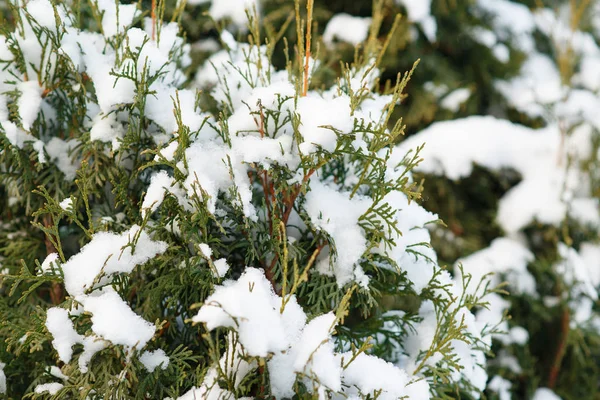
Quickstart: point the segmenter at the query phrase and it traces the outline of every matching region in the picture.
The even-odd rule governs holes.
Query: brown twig
[[[159,337],[163,336],[163,335],[167,330],[170,326],[170,322],[168,320],[162,327],[158,334]]]
[[[297,197],[300,193],[302,187],[310,178],[314,173],[316,169],[311,169],[303,178],[302,184],[295,185],[294,191],[290,197],[286,199],[285,210],[282,220],[286,225],[293,208],[293,206]]]
[[[560,334],[558,343],[548,378],[548,388],[552,389],[556,386],[562,362],[563,359],[566,352],[567,344],[570,328],[570,312],[567,306],[565,305],[561,316],[560,327]]]
[[[281,220],[286,226],[294,206],[296,200],[301,191],[301,190],[304,185],[310,178],[315,171],[315,169],[311,169],[303,178],[302,183],[296,184],[292,193],[290,196],[286,196],[284,200],[284,204],[285,210]],[[279,254],[277,253],[271,262],[268,268],[265,269],[265,275],[270,282],[275,289],[274,280],[274,268],[279,259]]]
[[[152,40],[156,40],[156,0],[152,0],[151,12],[152,26]]]
[[[57,282],[52,282],[51,287],[49,291],[50,298],[53,305],[57,305],[63,302],[64,298],[64,290],[61,284]],[[44,242],[46,249],[46,254],[56,253],[57,251],[54,245],[49,238],[47,233],[44,238]],[[52,225],[51,217],[47,215],[43,217],[42,222],[45,227],[48,228]]]
[[[307,19],[306,30],[304,70],[303,83],[302,97],[307,96],[308,87],[309,65],[309,61],[311,54],[311,48],[312,26],[312,18],[313,6],[314,0],[307,0]]]
[[[259,174],[261,182],[265,196],[266,206],[268,215],[269,229],[270,235],[273,235],[272,222],[271,197],[272,193],[274,199],[274,194],[272,189],[269,188],[273,187],[269,183],[267,171],[263,169],[262,174]],[[262,105],[260,102],[258,104],[260,112],[260,119],[258,122],[255,117],[253,122],[258,126],[260,137],[264,138],[265,134],[264,125],[264,115]]]

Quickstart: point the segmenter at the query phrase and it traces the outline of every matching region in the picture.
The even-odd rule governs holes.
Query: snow
[[[488,389],[494,392],[498,393],[499,400],[511,400],[510,390],[512,386],[512,383],[498,375],[497,375],[488,383]]]
[[[474,397],[485,389],[488,378],[485,366],[486,357],[484,351],[478,350],[471,347],[469,343],[459,340],[454,340],[451,342],[453,354],[456,354],[457,362],[463,367],[461,371],[455,370],[452,373],[452,380],[458,382],[462,377],[472,385],[472,389],[468,392]]]
[[[73,200],[70,198],[66,198],[60,202],[59,205],[63,210],[68,212],[73,211]]]
[[[72,346],[82,341],[82,338],[75,330],[72,322],[69,318],[69,314],[67,310],[58,307],[54,307],[47,310],[46,327],[53,337],[52,344],[58,354],[60,360],[65,363],[69,363],[71,359],[73,352]]]
[[[239,387],[244,378],[258,366],[257,360],[252,360],[248,361],[243,358],[247,358],[241,345],[236,339],[234,332],[229,332],[227,339],[227,348],[219,361],[219,366],[220,370],[225,372],[227,377],[232,380],[236,389]]]
[[[415,293],[420,293],[430,282],[434,275],[435,265],[437,258],[435,251],[426,244],[430,242],[430,234],[425,225],[438,219],[437,215],[428,212],[415,201],[409,201],[405,194],[399,191],[392,191],[380,202],[389,204],[395,211],[394,219],[396,223],[396,227],[402,234],[392,231],[389,236],[396,244],[390,249],[386,249],[385,243],[381,242],[380,251],[385,251],[396,264],[392,269],[400,268],[405,271]],[[394,172],[388,170],[386,179],[396,179]]]
[[[147,190],[141,207],[142,209],[142,214],[144,217],[149,213],[154,213],[162,203],[166,194],[171,187],[175,184],[175,180],[171,177],[170,177],[166,171],[161,171],[154,174],[151,179],[150,184]]]
[[[221,41],[226,44],[229,49],[220,51],[210,56],[196,75],[196,84],[201,88],[210,88],[211,96],[220,104],[226,105],[233,111],[241,109],[247,114],[248,107],[256,107],[257,102],[260,98],[262,105],[269,108],[278,93],[281,98],[294,97],[295,93],[294,87],[290,82],[286,71],[274,71],[268,58],[266,46],[252,46],[242,43],[237,43],[230,32],[225,31],[221,32]],[[266,94],[260,92],[266,92],[271,99],[261,98]],[[245,120],[250,116],[245,115]],[[314,66],[314,61],[310,63]],[[256,125],[252,126],[256,129]]]
[[[177,131],[178,127],[174,111],[175,106],[181,111],[181,123],[188,127],[191,132],[197,131],[206,117],[195,110],[196,94],[194,91],[187,89],[177,90],[164,84],[157,84],[151,86],[155,93],[146,97],[145,112],[149,117],[169,134]]]
[[[4,131],[6,137],[12,145],[19,148],[23,148],[25,142],[35,141],[35,138],[31,135],[15,125],[15,124],[9,121],[0,121],[0,126]]]
[[[6,377],[4,370],[5,364],[1,362],[0,363],[0,394],[2,394],[6,393],[7,388]]]
[[[208,244],[204,243],[200,243],[198,246],[199,249],[201,253],[205,258],[210,259],[212,255],[212,250]]]
[[[147,351],[143,353],[140,357],[140,361],[144,366],[149,373],[153,372],[159,365],[161,369],[164,370],[168,367],[169,363],[169,358],[162,349],[158,349],[154,351]]]
[[[471,394],[476,397],[479,390],[484,390],[487,380],[487,375],[485,367],[485,347],[491,345],[489,336],[481,337],[485,324],[465,308],[459,309],[455,315],[451,314],[456,305],[455,301],[451,309],[436,309],[436,305],[432,301],[428,300],[421,303],[418,315],[422,321],[413,325],[413,328],[409,329],[402,345],[409,357],[403,364],[408,372],[413,371],[419,362],[419,356],[430,349],[436,336],[439,323],[451,323],[457,326],[461,325],[466,326],[462,333],[468,336],[473,343],[477,343],[477,347],[471,345],[467,342],[460,340],[452,340],[449,344],[450,348],[461,368],[460,370],[451,369],[450,374],[451,381],[457,382],[463,379],[472,386]],[[434,365],[442,360],[442,355],[437,351],[426,361],[426,365]],[[450,313],[446,317],[442,313]]]
[[[351,44],[356,46],[367,39],[372,18],[364,17],[356,17],[345,13],[341,13],[333,16],[328,22],[323,35],[323,40],[327,45],[332,45],[335,39],[337,39]]]
[[[153,241],[144,230],[135,225],[128,230],[120,234],[109,232],[99,232],[95,234],[90,242],[61,266],[64,276],[65,287],[71,296],[83,295],[87,289],[91,289],[94,285],[106,282],[110,275],[120,273],[130,273],[137,266],[166,251],[167,243]],[[131,246],[126,246],[133,241],[136,236],[137,241],[133,254]],[[99,282],[95,282],[101,272],[104,277]]]
[[[125,27],[130,26],[138,13],[136,4],[126,5],[118,4],[111,0],[97,0],[96,2],[99,10],[102,14],[102,29],[105,36],[109,38],[123,32]]]
[[[510,60],[510,52],[509,48],[505,45],[501,43],[497,43],[492,49],[493,54],[497,59],[497,60],[504,63],[508,63]]]
[[[231,136],[231,147],[221,142],[221,139],[202,137],[196,141],[186,150],[185,155],[188,162],[188,176],[183,185],[191,198],[197,194],[202,198],[207,196],[208,210],[213,214],[216,209],[216,203],[219,193],[226,193],[230,197],[234,187],[237,191],[237,195],[232,199],[236,205],[241,206],[245,216],[253,220],[257,220],[256,210],[252,202],[252,192],[248,173],[251,163],[255,163],[268,167],[271,163],[292,164],[294,160],[290,153],[292,145],[292,136],[282,135],[278,138],[258,137],[249,135]],[[206,128],[206,135],[217,135],[211,128]]]
[[[78,334],[74,329],[73,324],[69,318],[69,311],[54,306],[47,311],[46,327],[53,336],[52,346],[57,350],[60,360],[66,363],[70,362],[73,351],[72,346],[76,344],[83,344],[84,350],[79,356],[78,362],[79,368],[82,373],[87,373],[89,363],[94,354],[103,349],[107,346],[107,342],[94,335],[84,337]],[[75,315],[78,313],[74,310],[70,314]]]
[[[233,153],[238,162],[243,164],[254,163],[259,163],[268,170],[272,162],[288,166],[293,166],[295,161],[292,155],[287,152],[293,147],[292,137],[285,135],[281,135],[280,137],[273,139],[267,137],[261,138],[249,135],[247,136],[238,136],[231,138]]]
[[[38,154],[38,162],[41,164],[46,163],[46,157],[44,151],[44,144],[41,140],[37,140],[32,143],[33,150],[34,149]]]
[[[125,134],[125,131],[122,124],[117,120],[116,113],[111,113],[107,115],[103,113],[99,113],[94,118],[92,127],[90,131],[90,139],[110,143],[112,144],[112,149],[117,150],[120,146],[119,139],[123,138]]]
[[[431,0],[395,0],[396,3],[406,8],[408,19],[412,21],[420,24],[428,40],[432,42],[436,40],[437,26],[436,20],[431,14]]]
[[[571,292],[573,296],[585,295],[594,300],[598,300],[598,293],[597,289],[598,283],[597,276],[598,274],[596,266],[587,264],[577,251],[563,243],[558,243],[558,253],[561,260],[556,264],[555,268],[567,285],[572,286]],[[585,251],[590,252],[589,247]]]
[[[535,19],[533,13],[524,4],[520,4],[509,0],[477,0],[476,4],[483,13],[491,16],[493,29],[501,34],[508,33],[512,34],[514,38],[514,44],[524,51],[530,51],[534,48],[534,43],[531,35],[536,27]]]
[[[572,169],[566,172],[563,159],[569,146],[561,145],[561,135],[558,127],[554,126],[536,130],[492,117],[475,116],[462,119],[435,123],[428,128],[408,138],[399,145],[396,151],[405,154],[425,142],[425,147],[419,155],[424,159],[415,170],[431,174],[444,175],[451,179],[456,180],[471,174],[473,163],[495,170],[511,167],[522,175],[522,181],[508,191],[500,200],[497,221],[507,234],[514,234],[535,220],[544,223],[556,225],[561,223],[567,214],[568,208],[563,195],[564,186],[578,198],[586,198],[585,181],[580,178],[578,170]],[[598,210],[587,207],[588,212],[583,214],[575,214],[579,220],[585,223],[598,220]]]
[[[362,229],[358,226],[359,219],[372,205],[373,201],[367,197],[357,196],[350,198],[350,193],[342,192],[330,185],[323,183],[317,179],[311,179],[310,190],[307,194],[305,207],[313,225],[318,229],[324,231],[332,238],[335,249],[335,260],[332,271],[328,264],[319,269],[321,273],[334,275],[340,288],[355,278],[355,267],[366,250],[367,242]],[[364,287],[368,282],[363,280]]]
[[[522,67],[521,72],[517,77],[507,81],[496,81],[495,86],[503,95],[511,105],[533,117],[544,116],[546,112],[544,106],[559,101],[566,93],[565,89],[562,84],[559,72],[555,64],[548,56],[535,53],[529,56]]]
[[[540,145],[551,139],[558,138],[557,133],[544,130],[537,131],[503,120],[492,117],[473,116],[467,118],[436,123],[402,142],[396,151],[404,154],[424,143],[426,144],[420,155],[423,161],[418,165],[417,170],[433,174],[443,174],[452,180],[456,180],[470,175],[472,171],[472,164],[475,163],[492,169],[513,168],[522,173],[527,172],[538,159],[540,154],[547,151],[549,143],[539,149]],[[524,153],[528,153],[530,157],[523,157]],[[521,146],[515,146],[518,140]]]
[[[471,94],[471,90],[467,88],[463,88],[461,89],[457,89],[451,92],[444,97],[440,103],[440,106],[443,108],[453,112],[458,112],[462,104],[466,102],[470,98]]]
[[[600,90],[600,57],[596,56],[592,56],[588,57],[584,57],[581,61],[581,63],[578,74],[573,79],[578,83],[584,86],[591,91],[596,91]]]
[[[215,266],[214,275],[218,278],[222,278],[226,275],[230,268],[230,267],[225,258],[221,258],[221,259],[216,260],[213,262],[214,268]]]
[[[47,0],[35,0],[28,3],[18,9],[22,23],[21,27],[13,37],[17,43],[25,62],[26,74],[30,77],[38,77],[41,83],[48,77],[53,76],[56,66],[56,56],[55,52],[42,49],[42,43],[48,42],[49,38],[46,32],[41,32],[39,39],[35,32],[39,26],[47,28],[52,31],[58,31],[54,16],[54,9],[51,3]],[[63,16],[62,21],[67,22],[61,7],[57,7],[58,14]],[[34,15],[39,21],[31,21]]]
[[[497,365],[503,368],[507,368],[510,371],[516,374],[520,374],[523,372],[521,367],[516,357],[507,353],[506,349],[501,349],[493,360],[490,360],[490,365]]]
[[[509,339],[511,343],[515,343],[519,345],[525,345],[529,340],[529,334],[527,330],[525,328],[517,326],[510,329],[509,334]]]
[[[268,363],[272,394],[278,399],[292,397],[297,377],[301,377],[309,391],[315,393],[327,389],[349,396],[357,395],[356,387],[364,393],[383,388],[383,399],[396,399],[399,393],[413,399],[428,399],[428,384],[424,381],[413,382],[405,370],[372,356],[360,355],[346,370],[342,369],[342,359],[350,360],[351,354],[337,354],[331,337],[338,320],[333,312],[317,316],[306,324],[306,315],[292,295],[282,311],[282,298],[276,295],[261,270],[248,267],[237,281],[226,281],[216,289],[193,318],[193,322],[204,322],[209,331],[219,327],[228,327],[233,329],[228,335],[229,349],[220,361],[222,369],[228,376],[236,371],[242,376],[235,376],[237,384],[257,365],[242,361],[248,357],[272,355]],[[211,398],[218,395],[228,397],[232,394],[213,385],[216,378],[216,370],[211,367],[201,387],[194,389],[181,398],[191,398],[195,395]],[[233,330],[239,339],[237,348],[230,346],[234,341]],[[227,370],[226,365],[233,366],[233,371]]]
[[[55,261],[59,259],[58,253],[54,252],[49,254],[48,254],[46,258],[44,260],[41,265],[40,274],[43,274],[51,272],[53,264],[56,267]]]
[[[218,376],[216,368],[210,368],[204,378],[204,380],[200,388],[193,387],[182,396],[179,397],[178,400],[231,400],[235,399],[234,394],[227,390],[220,388],[217,380]],[[240,397],[239,400],[251,400],[251,398],[244,397]]]
[[[104,114],[108,114],[112,111],[114,106],[125,103],[132,103],[134,98],[135,90],[135,84],[132,80],[123,78],[119,79],[111,74],[114,68],[115,62],[115,54],[104,54],[95,46],[100,46],[102,42],[96,37],[89,35],[84,39],[87,39],[91,42],[85,48],[85,52],[83,57],[86,67],[86,71],[92,80],[100,109]],[[124,62],[120,70],[115,70],[118,72],[125,72],[128,63]]]
[[[226,327],[236,327],[240,338],[240,342],[250,356],[266,357],[268,353],[285,350],[289,345],[284,338],[283,315],[279,313],[276,296],[269,282],[262,271],[254,268],[247,268],[240,278],[236,281],[225,281],[222,286],[218,286],[214,293],[208,297],[196,316],[191,319],[195,322],[204,322],[208,330],[212,330],[219,326]]]
[[[318,94],[310,92],[308,95],[297,100],[297,105],[296,112],[300,119],[301,124],[299,128],[299,131],[303,138],[303,142],[299,144],[300,151],[304,154],[314,153],[319,148],[328,152],[333,152],[337,144],[337,133],[345,134],[353,130],[353,120],[350,116],[350,97],[343,95],[330,99],[323,98]]]
[[[297,371],[303,371],[309,363],[312,363],[311,367],[321,369],[322,373],[330,375],[332,377],[324,383],[329,387],[336,386],[339,391],[339,385],[336,381],[337,375],[341,375],[341,370],[338,361],[331,357],[332,350],[328,344],[331,332],[337,323],[334,313],[329,313],[317,317],[310,321],[303,330],[302,335],[298,343],[294,348],[295,357],[294,368]]]
[[[414,325],[415,330],[409,330],[402,345],[407,354],[412,360],[416,360],[421,351],[425,351],[432,346],[438,324],[433,303],[429,299],[421,303],[418,314],[421,321]]]
[[[105,339],[113,343],[125,346],[129,348],[143,348],[153,336],[155,331],[155,326],[142,318],[133,312],[126,302],[123,301],[115,291],[108,291],[96,297],[88,296],[82,300],[85,311],[93,314],[91,318],[93,332]]]
[[[191,389],[177,399],[178,400],[196,400],[200,399],[215,400],[219,399],[225,400],[229,400],[234,394],[229,394],[226,396],[209,396],[211,397],[205,395],[205,388],[200,388],[192,387]],[[215,389],[219,389],[218,384]],[[208,378],[208,373],[207,376]]]
[[[495,274],[488,278],[492,288],[503,282],[503,275],[511,286],[511,290],[517,293],[525,293],[531,295],[535,295],[537,291],[534,277],[527,271],[527,265],[534,260],[534,255],[529,249],[520,243],[512,239],[506,238],[496,238],[491,242],[490,246],[474,253],[464,258],[458,260],[454,268],[456,276],[461,276],[461,272],[459,266],[462,266],[464,274],[469,274],[474,285],[472,287],[471,294],[483,295],[484,287],[479,287],[479,293],[474,293],[474,290],[479,282],[488,274]]]
[[[89,364],[93,356],[98,352],[102,350],[108,346],[108,342],[94,335],[90,335],[85,337],[82,342],[84,349],[83,353],[79,354],[78,363],[79,369],[81,373],[87,373]]]
[[[215,213],[217,196],[221,192],[227,192],[230,187],[236,186],[242,202],[242,207],[246,216],[255,218],[255,210],[250,200],[252,196],[250,185],[246,172],[246,167],[232,159],[230,149],[224,145],[196,142],[185,151],[188,162],[189,175],[184,184],[190,198],[197,193],[202,194],[201,199],[206,195],[208,209],[210,213]],[[232,176],[227,161],[231,160]]]
[[[62,362],[69,362],[72,355],[72,346],[77,343],[83,344],[85,350],[79,357],[79,368],[83,373],[87,372],[89,363],[94,354],[106,347],[109,342],[118,345],[122,345],[130,349],[135,347],[143,348],[154,335],[155,327],[136,314],[109,285],[93,292],[92,288],[110,283],[110,275],[117,273],[130,273],[136,265],[144,263],[153,257],[166,251],[166,243],[152,241],[147,234],[134,225],[131,229],[121,234],[106,232],[96,233],[88,244],[61,266],[64,277],[65,287],[71,296],[83,306],[83,310],[91,314],[92,330],[96,335],[81,336],[74,330],[68,311],[56,307],[49,310],[46,325],[53,337],[53,344]],[[134,252],[127,246],[136,235],[137,241]],[[71,315],[79,315],[78,310],[72,310]]]
[[[561,398],[554,393],[551,389],[547,388],[538,388],[535,392],[532,398],[532,400],[561,400]]]
[[[64,381],[67,381],[69,377],[62,373],[61,369],[56,366],[51,366],[49,372],[49,374]]]
[[[585,242],[580,245],[579,254],[582,260],[585,264],[587,271],[587,279],[591,285],[596,288],[600,286],[600,268],[598,264],[600,263],[600,245]]]
[[[248,22],[247,19],[246,11],[250,11],[251,13],[255,10],[260,13],[260,4],[259,0],[212,0],[208,12],[212,18],[216,20],[226,19],[231,19],[236,28],[245,31]],[[187,2],[190,4],[201,4],[211,1],[209,0],[192,0]]]
[[[68,181],[72,181],[75,179],[77,170],[79,166],[79,160],[74,160],[70,154],[78,143],[78,139],[72,139],[68,141],[65,141],[57,137],[52,137],[45,145],[45,150],[48,154],[50,158],[49,161],[54,162],[56,166],[65,176]]]
[[[480,26],[476,26],[469,30],[469,33],[472,39],[485,46],[491,48],[497,44],[498,40],[496,33],[494,31],[484,28]]]
[[[183,44],[176,24],[165,24],[159,43],[150,38],[151,19],[143,20],[144,29],[129,28],[138,13],[137,6],[100,0],[103,34],[90,34],[66,27],[60,51],[72,59],[77,69],[90,75],[97,99],[91,91],[86,126],[91,139],[109,143],[118,151],[128,120],[119,108],[134,101],[137,89],[133,82],[113,75],[134,66],[130,59],[117,66],[117,60],[127,49],[139,54],[153,74],[163,68],[166,73],[153,83],[145,102],[145,114],[152,122],[147,130],[157,144],[166,161],[174,161],[179,144],[179,122],[192,132],[191,145],[180,152],[175,172],[159,171],[152,176],[140,210],[145,217],[156,211],[169,192],[185,210],[192,209],[191,197],[198,193],[216,218],[224,219],[219,202],[223,195],[255,222],[264,223],[262,210],[255,208],[258,186],[248,178],[248,172],[257,165],[267,170],[279,164],[297,173],[292,182],[301,180],[300,161],[335,151],[340,136],[351,134],[356,151],[368,152],[369,134],[353,133],[358,119],[381,124],[391,97],[371,95],[354,109],[344,90],[370,90],[379,71],[352,71],[350,78],[330,90],[298,98],[286,71],[275,71],[268,63],[266,48],[237,43],[228,31],[221,34],[226,50],[214,54],[197,75],[197,84],[207,88],[224,109],[222,122],[208,117],[196,108],[196,90],[179,88],[186,76],[170,59],[172,51]],[[592,92],[600,86],[597,70],[600,60],[585,35],[573,35],[575,47],[583,63],[574,80],[585,89],[566,90],[552,59],[527,49],[534,45],[526,37],[544,24],[557,26],[546,33],[562,45],[566,32],[546,11],[532,12],[526,7],[507,0],[476,0],[473,8],[490,14],[493,31],[471,32],[500,59],[509,60],[508,42],[514,41],[528,57],[519,77],[494,83],[513,108],[547,121],[547,127],[535,130],[489,117],[475,117],[435,124],[396,146],[385,179],[399,179],[405,171],[395,160],[427,141],[419,171],[460,179],[472,174],[473,162],[494,170],[513,168],[524,178],[501,199],[497,220],[506,235],[459,261],[476,282],[489,272],[491,287],[508,278],[515,293],[536,294],[535,281],[526,268],[534,259],[518,233],[533,221],[559,225],[567,215],[596,229],[600,223],[597,200],[590,197],[590,186],[575,169],[567,171],[566,159],[575,154],[577,160],[592,156],[591,140],[600,123],[597,111],[600,102]],[[205,323],[208,329],[229,328],[224,356],[209,369],[203,382],[181,398],[233,399],[238,394],[219,388],[220,370],[237,385],[259,365],[251,357],[267,357],[271,389],[276,398],[293,397],[295,382],[300,379],[309,391],[322,397],[328,389],[352,400],[362,396],[425,399],[430,397],[427,381],[411,375],[420,352],[430,349],[438,325],[437,310],[431,302],[422,302],[413,331],[406,331],[402,369],[368,354],[360,354],[345,370],[342,365],[352,354],[335,352],[335,314],[329,313],[308,318],[294,296],[280,298],[261,270],[249,267],[236,279],[218,285],[192,320]],[[152,338],[156,328],[133,310],[109,285],[113,274],[126,273],[167,250],[167,244],[153,240],[135,225],[124,233],[98,232],[82,250],[61,266],[67,291],[91,315],[93,334],[78,335],[70,319],[82,311],[50,308],[46,323],[61,361],[70,362],[74,344],[84,344],[78,360],[80,371],[86,372],[93,355],[111,343],[141,350]],[[324,247],[314,270],[333,277],[340,287],[355,281],[366,289],[370,280],[359,265],[367,249],[367,239],[358,221],[373,204],[372,198],[346,192],[357,179],[351,167],[347,182],[324,182],[319,170],[312,178],[308,192],[299,198],[307,214],[294,212],[288,222],[298,227],[295,240],[314,227],[331,241]],[[391,192],[381,201],[396,210],[393,217],[401,233],[388,233],[395,244],[368,249],[386,260],[376,266],[404,272],[417,296],[430,287],[435,295],[441,292],[435,285],[448,285],[449,295],[459,295],[460,272],[455,266],[455,280],[446,272],[440,272],[426,224],[438,218],[400,192]],[[21,126],[8,121],[7,98],[0,96],[0,119],[10,143],[22,149],[29,141],[43,164],[45,152],[70,181],[74,179],[78,162],[70,153],[80,143],[49,136],[38,139],[27,132],[47,103],[42,99],[43,87],[33,80],[16,84],[22,94],[16,103]],[[554,266],[582,298],[572,299],[575,324],[589,317],[600,281],[598,245],[584,242],[579,251],[560,243],[557,247],[563,260]],[[463,370],[452,372],[451,380],[468,380],[477,389],[485,388],[484,353],[473,344],[455,340],[449,344]],[[511,304],[496,293],[485,297],[490,309],[459,313],[475,343],[484,347],[489,338],[480,338],[483,325],[498,322]],[[326,25],[324,42],[331,44],[336,38],[357,45],[366,39],[371,19],[339,14]],[[429,0],[396,0],[431,42],[435,40],[436,26]],[[240,28],[246,24],[245,6],[259,5],[256,0],[213,0],[208,11],[216,19],[230,18]],[[454,113],[471,97],[471,89],[429,85],[440,106]],[[49,65],[52,56],[42,56],[28,26],[19,43],[35,67]],[[228,275],[230,267],[225,257],[214,260],[211,247],[206,242],[197,246],[218,280]],[[53,6],[46,0],[31,0],[26,7],[46,26],[55,29]],[[170,359],[160,350],[142,352],[140,361],[149,372],[167,368]],[[504,344],[524,345],[530,338],[524,327],[502,324]],[[280,109],[282,115],[299,119],[298,132],[292,122],[279,126],[267,116],[262,133],[255,115]],[[510,382],[496,375],[488,386],[503,400],[510,397]],[[570,126],[584,123],[565,140],[553,116]],[[45,258],[40,272],[45,273],[58,258],[56,252]],[[119,34],[127,38],[122,48],[107,39]],[[515,358],[503,357],[513,370],[520,368]],[[72,210],[72,198],[61,201],[62,210]],[[186,177],[181,189],[175,181],[179,171]],[[139,234],[135,250],[126,245]],[[175,104],[180,109],[181,122],[174,115]],[[189,0],[190,5],[204,3],[209,0]],[[228,131],[226,140],[215,130]],[[296,144],[294,135],[299,132],[303,138]],[[436,353],[431,365],[442,358]],[[437,284],[430,282],[437,272]]]
[[[169,161],[173,161],[175,156],[175,152],[177,151],[179,145],[177,141],[172,141],[165,147],[161,149],[159,153],[161,157],[162,157],[166,160]],[[155,161],[160,161],[159,155],[155,156]]]
[[[42,101],[42,93],[43,91],[37,81],[25,81],[18,83],[17,88],[21,93],[21,94],[17,102],[18,111],[23,127],[26,131],[30,130],[39,113]]]
[[[26,3],[27,12],[30,14],[33,20],[43,27],[50,28],[52,31],[56,26],[54,8],[51,2],[47,0],[32,0]],[[64,21],[66,17],[64,13],[60,7],[56,7],[60,18]]]
[[[5,95],[0,94],[0,121],[7,121],[9,118],[9,112],[7,104],[7,99]]]
[[[13,60],[13,55],[8,45],[6,36],[2,35],[0,38],[0,58],[3,62],[7,62]]]
[[[46,393],[46,392],[50,394],[50,395],[54,395],[58,393],[58,391],[64,387],[64,385],[63,384],[54,382],[55,383],[52,383],[40,384],[35,387],[34,392],[38,394]]]
[[[421,380],[411,384],[410,379],[405,371],[379,358],[362,353],[343,371],[343,377],[345,384],[351,386],[348,390],[349,394],[356,397],[370,395],[382,400],[392,400],[400,398],[426,400],[430,398],[429,390],[429,386],[425,380]],[[346,353],[343,358],[348,359],[352,357],[352,353]]]

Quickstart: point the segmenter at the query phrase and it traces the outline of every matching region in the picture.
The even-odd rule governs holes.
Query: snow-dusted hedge
[[[484,313],[505,311],[513,317],[499,327],[509,335],[496,336],[492,348],[497,357],[488,358],[488,394],[500,398],[556,398],[552,391],[535,387],[548,386],[563,398],[596,398],[598,394],[600,318],[598,312],[600,221],[598,190],[598,135],[600,131],[598,82],[600,18],[598,2],[542,2],[533,6],[529,1],[477,0],[471,2],[470,13],[484,18],[485,26],[466,28],[501,64],[509,65],[521,60],[516,74],[495,76],[489,92],[475,92],[468,86],[449,91],[446,85],[431,82],[424,87],[458,113],[475,97],[486,95],[492,99],[484,114],[436,122],[404,140],[397,150],[407,151],[424,144],[423,161],[414,170],[416,177],[427,177],[426,196],[433,179],[444,191],[458,195],[429,206],[444,218],[461,209],[461,214],[451,216],[459,221],[459,225],[436,229],[433,242],[440,253],[456,255],[455,274],[468,273],[475,279],[493,272],[492,284],[504,283],[509,294],[489,296],[490,308]],[[494,227],[486,232],[487,238],[473,237],[484,232],[488,224]],[[473,253],[473,241],[485,244]],[[466,221],[476,217],[475,225]]]
[[[458,392],[478,398],[486,385],[485,358],[502,314],[474,313],[485,307],[494,287],[460,274],[453,277],[437,264],[427,227],[438,219],[415,202],[420,191],[410,172],[420,161],[420,146],[406,150],[394,145],[404,126],[391,116],[411,75],[409,71],[387,92],[379,93],[377,58],[386,49],[377,37],[380,20],[373,19],[370,36],[353,65],[343,68],[335,86],[313,89],[310,78],[321,66],[311,55],[311,4],[307,5],[306,23],[298,16],[299,40],[285,70],[275,70],[270,61],[276,42],[270,38],[264,46],[256,28],[250,28],[250,44],[236,41],[228,31],[221,32],[222,49],[211,56],[189,81],[190,47],[181,36],[177,22],[163,22],[163,2],[143,14],[137,5],[124,5],[107,0],[79,3],[77,10],[48,0],[11,3],[14,26],[3,36],[0,104],[2,188],[6,196],[4,229],[2,309],[7,322],[1,327],[1,389],[8,397],[101,398],[277,398],[306,397],[422,399]],[[173,21],[185,10],[174,9]]]
[[[372,16],[327,13],[327,7],[339,10],[337,3],[226,0],[124,4],[110,0],[77,1],[13,0],[5,7],[0,54],[0,391],[7,398],[132,398],[181,399],[288,398],[529,398],[547,400],[597,395],[599,319],[597,310],[599,225],[597,164],[599,27],[596,2],[556,1],[551,9],[510,0],[467,0],[453,3],[422,0],[375,1]],[[480,226],[447,227],[438,219],[459,200],[446,197],[478,178],[475,192],[487,191],[479,175],[482,168],[498,179],[519,180],[496,200],[497,210],[479,210],[476,200],[465,207]],[[205,10],[215,21],[208,23],[211,37],[189,43]],[[471,239],[488,222],[498,236],[476,238],[475,243],[490,242],[474,251]],[[355,56],[352,65],[338,63],[349,47]],[[437,122],[415,133],[433,118],[454,120]],[[404,65],[398,77],[389,66]]]

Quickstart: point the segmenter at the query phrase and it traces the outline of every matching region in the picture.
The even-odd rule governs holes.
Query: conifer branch
[[[565,305],[561,314],[560,321],[560,325],[558,339],[553,358],[551,363],[550,370],[548,377],[548,382],[547,384],[550,389],[554,389],[556,387],[560,373],[562,362],[567,349],[568,340],[570,331],[570,309]]]
[[[309,63],[311,56],[311,50],[312,28],[312,16],[313,12],[314,0],[307,0],[307,13],[305,46],[304,66],[303,81],[302,97],[305,97],[307,95],[309,83]]]

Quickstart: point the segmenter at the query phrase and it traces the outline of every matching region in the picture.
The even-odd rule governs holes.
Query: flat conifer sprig
[[[372,22],[350,63],[337,63],[335,79],[326,79],[332,68],[321,56],[312,0],[305,9],[298,1],[281,30],[260,31],[257,10],[248,10],[248,32],[234,37],[236,27],[218,26],[220,45],[200,66],[180,24],[190,9],[164,1],[130,4],[109,0],[75,1],[73,5],[47,0],[10,2],[10,27],[4,28],[0,49],[0,189],[3,194],[1,246],[2,266],[0,308],[5,319],[0,325],[0,389],[9,398],[137,399],[332,398],[426,399],[447,397],[452,392],[479,399],[488,381],[485,366],[492,340],[505,316],[484,314],[499,294],[487,275],[474,280],[466,273],[451,274],[438,263],[428,227],[440,219],[419,205],[423,188],[412,173],[423,162],[421,146],[396,146],[406,127],[398,115],[410,79],[416,74],[416,62],[389,83],[381,82],[381,62],[399,24],[396,18],[388,38],[379,40],[386,14],[383,1],[374,1]],[[295,23],[297,42],[288,41],[283,34]]]

